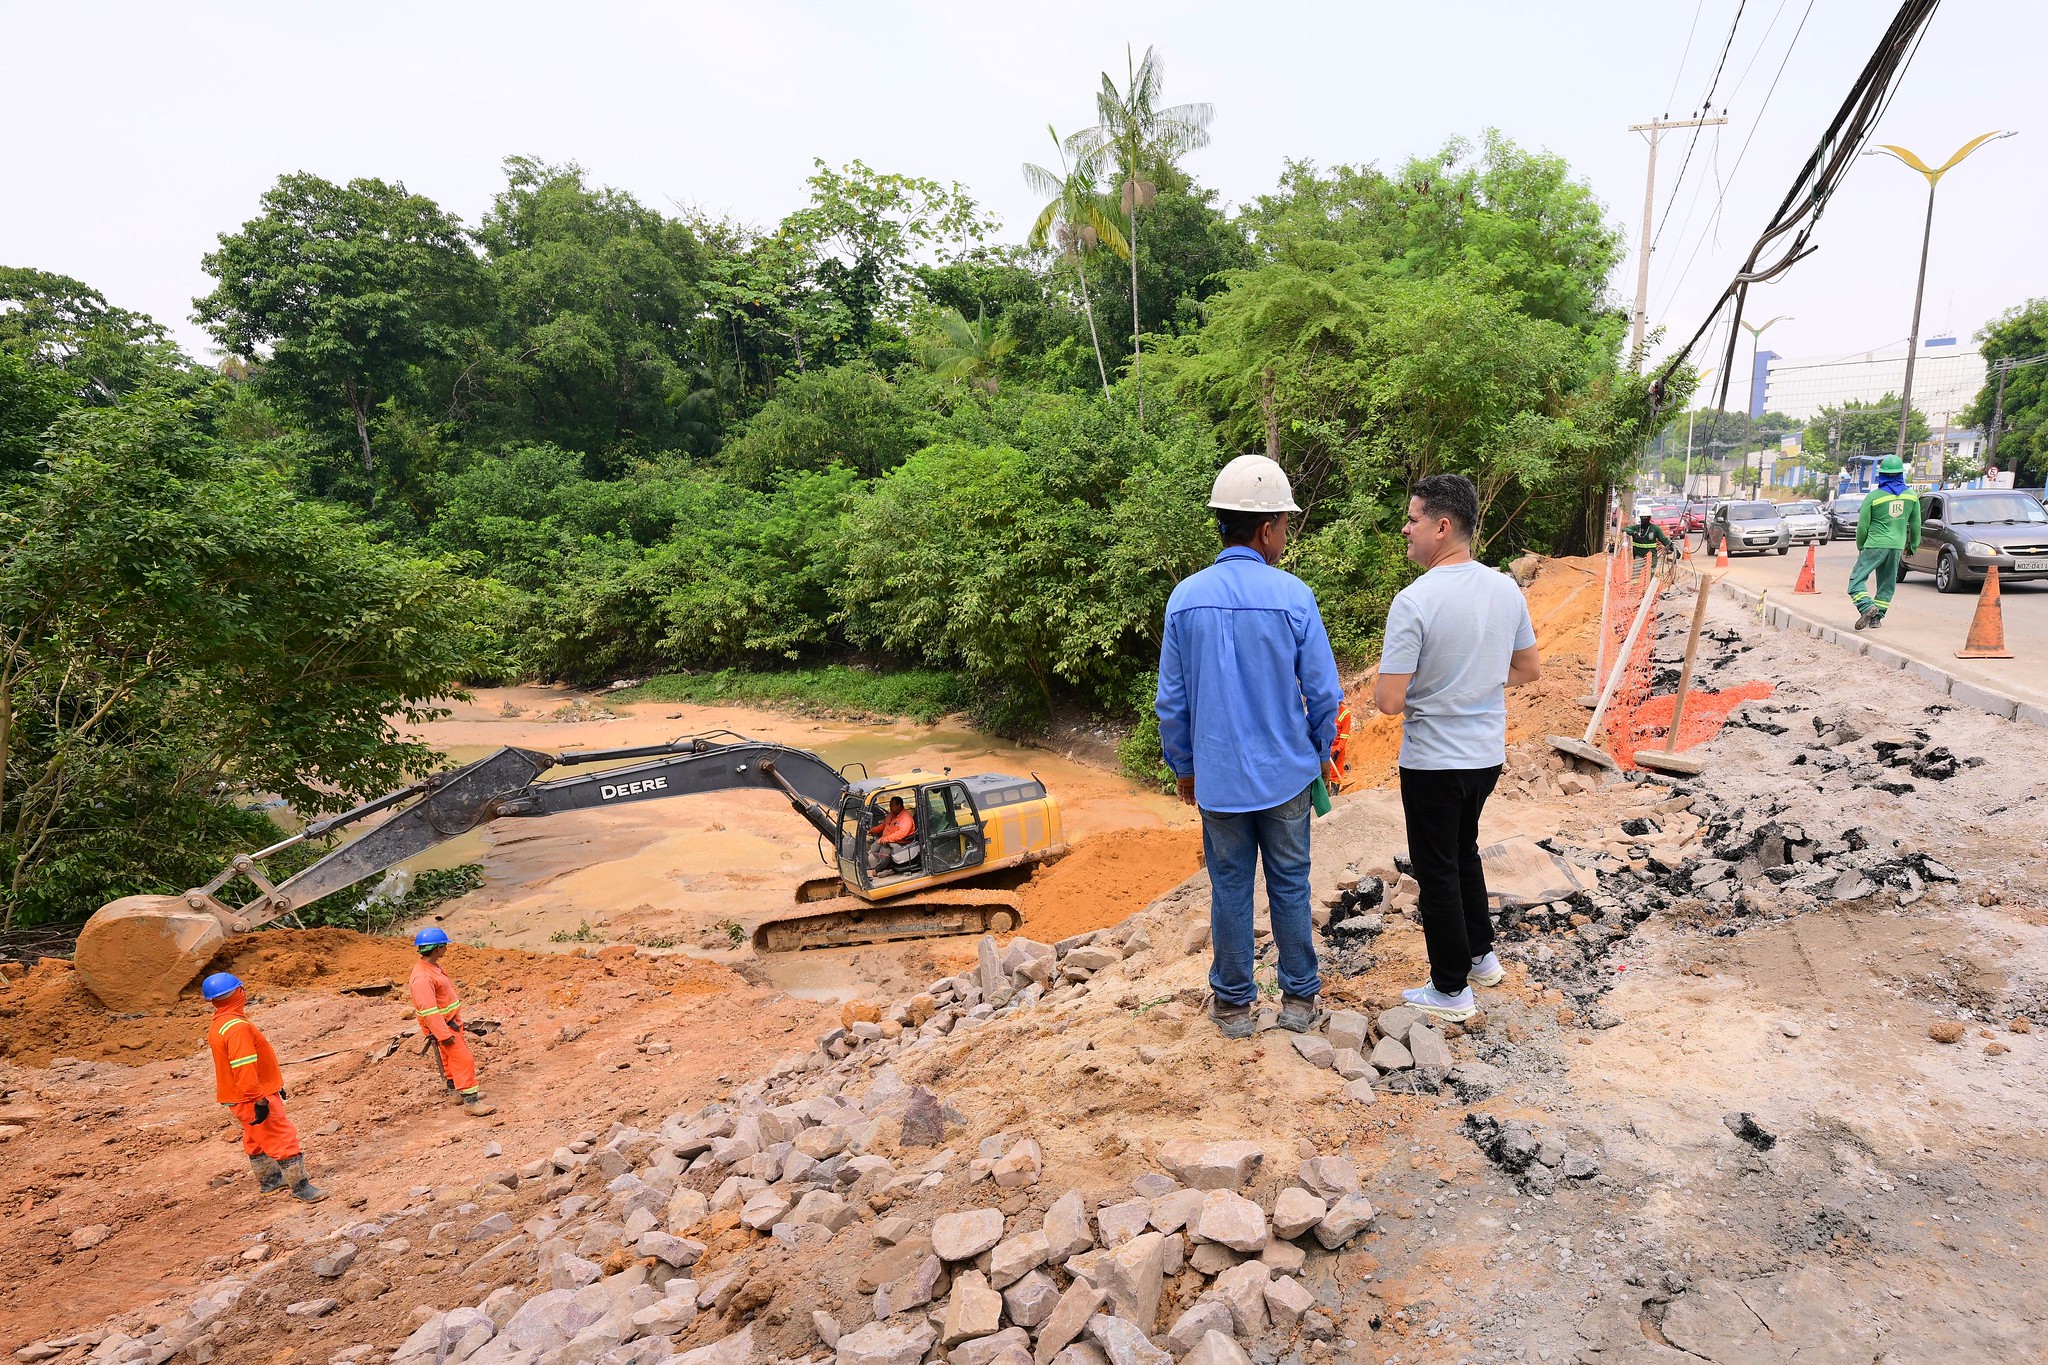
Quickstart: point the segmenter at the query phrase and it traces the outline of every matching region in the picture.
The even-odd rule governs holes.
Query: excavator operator
[[[430,926],[416,934],[415,945],[421,957],[413,969],[408,987],[419,1024],[435,1052],[437,1068],[448,1088],[455,1091],[466,1115],[481,1116],[495,1112],[495,1107],[480,1094],[474,1057],[463,1035],[460,1000],[452,982],[440,964],[451,942],[443,929]]]
[[[902,796],[892,796],[889,803],[888,814],[881,824],[880,832],[869,852],[869,869],[870,873],[881,871],[899,849],[913,848],[916,832],[914,816],[906,807]]]

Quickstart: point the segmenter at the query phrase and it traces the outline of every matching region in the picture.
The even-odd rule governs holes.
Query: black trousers
[[[1400,787],[1412,868],[1419,887],[1419,905],[1434,988],[1453,996],[1465,989],[1471,960],[1492,950],[1494,938],[1478,844],[1480,814],[1501,773],[1500,765],[1479,769],[1432,770],[1400,768]]]

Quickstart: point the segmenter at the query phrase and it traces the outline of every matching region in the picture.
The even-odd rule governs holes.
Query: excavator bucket
[[[100,908],[86,923],[75,945],[74,966],[84,985],[111,1010],[128,1011],[169,1005],[205,967],[227,938],[222,922],[211,913],[191,908],[182,896],[144,896],[123,897]]]

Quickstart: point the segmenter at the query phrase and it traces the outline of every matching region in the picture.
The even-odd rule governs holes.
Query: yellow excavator
[[[1011,931],[1022,919],[1007,890],[933,890],[969,879],[1017,880],[1067,852],[1057,803],[1036,777],[913,771],[886,776],[853,778],[808,751],[718,731],[655,745],[553,754],[511,747],[319,821],[264,849],[237,856],[211,881],[177,896],[131,896],[104,905],[87,921],[77,941],[74,964],[84,984],[111,1009],[168,1004],[203,970],[229,935],[269,923],[495,819],[539,816],[704,793],[758,789],[778,791],[818,833],[821,857],[833,870],[798,886],[799,904],[846,898],[857,903],[770,919],[756,928],[754,945],[764,951],[785,951],[951,934]],[[387,812],[396,812],[281,882],[267,880],[262,864],[276,854]],[[911,838],[884,842],[882,828],[897,797],[912,820]],[[545,781],[535,780],[550,769],[602,763],[626,765]],[[241,877],[259,894],[232,906],[219,893]]]

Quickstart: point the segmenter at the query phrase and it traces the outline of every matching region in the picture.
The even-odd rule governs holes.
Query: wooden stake
[[[1695,775],[1704,769],[1704,761],[1691,756],[1680,756],[1675,753],[1676,743],[1692,679],[1710,591],[1718,579],[1701,574],[1692,621],[1668,733],[1662,750],[1639,750],[1633,757],[1638,765],[1686,775]]]

